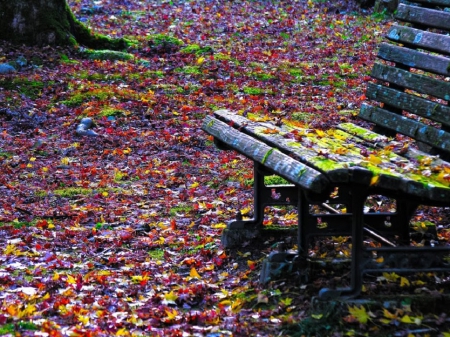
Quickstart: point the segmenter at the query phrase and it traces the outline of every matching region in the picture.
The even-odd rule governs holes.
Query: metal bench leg
[[[351,189],[352,230],[352,240],[351,263],[351,283],[349,288],[333,289],[329,289],[325,288],[320,290],[319,297],[322,299],[330,299],[340,297],[354,297],[358,295],[362,289],[363,271],[366,258],[363,244],[364,242],[364,205],[367,195],[367,194],[363,186],[359,186]]]
[[[222,235],[222,244],[227,248],[238,246],[244,242],[255,238],[258,236],[263,224],[265,207],[271,205],[297,205],[297,194],[298,188],[293,185],[284,185],[271,187],[265,186],[264,177],[273,174],[266,171],[264,167],[258,163],[254,161],[254,184],[253,188],[254,206],[253,219],[243,220],[240,212],[237,213],[236,219],[228,224]]]

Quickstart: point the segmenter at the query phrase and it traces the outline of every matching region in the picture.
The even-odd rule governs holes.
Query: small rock
[[[6,74],[16,72],[16,69],[12,66],[6,63],[1,63],[0,66],[0,74]]]
[[[88,130],[94,126],[94,123],[91,118],[83,118],[80,123],[77,127],[76,132],[77,135],[82,136],[92,136],[94,137],[99,135],[94,131],[92,130]]]

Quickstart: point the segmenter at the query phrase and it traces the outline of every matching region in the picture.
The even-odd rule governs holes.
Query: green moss
[[[185,214],[191,212],[193,209],[194,208],[190,205],[177,205],[179,206],[172,207],[169,212],[169,213],[171,216],[175,216],[178,214]]]
[[[295,112],[291,114],[291,119],[295,121],[306,122],[308,122],[312,120],[315,116],[314,114],[303,112]]]
[[[131,113],[127,111],[122,109],[118,109],[113,107],[106,107],[102,109],[98,115],[99,116],[109,117],[112,116],[116,117],[121,116],[128,115]]]
[[[164,259],[164,250],[162,249],[154,249],[149,251],[148,254],[152,260],[163,261]]]
[[[153,42],[154,45],[159,46],[165,44],[171,44],[180,46],[184,44],[183,41],[175,37],[169,35],[163,34],[154,34],[156,35],[151,35],[149,38],[149,40]]]
[[[31,227],[34,226],[39,219],[35,219],[31,221],[21,221],[15,220],[11,222],[0,222],[0,227],[6,225],[11,225],[15,228]]]
[[[304,73],[303,69],[295,68],[291,68],[293,69],[289,69],[288,72],[291,76],[298,78],[302,78],[304,74]]]
[[[258,80],[263,81],[267,81],[275,78],[275,76],[267,73],[252,73],[251,76]]]
[[[19,93],[28,97],[32,99],[36,99],[42,94],[42,90],[46,87],[53,85],[55,83],[52,81],[46,82],[45,85],[43,81],[31,80],[24,78],[17,77],[12,79],[6,78],[0,79],[0,86],[6,90],[11,90],[19,92]]]
[[[205,54],[212,54],[213,52],[213,48],[209,46],[206,46],[202,47],[197,44],[192,44],[185,47],[180,50],[181,53],[190,54],[200,55]]]
[[[123,191],[121,188],[103,188],[94,190],[94,189],[78,187],[66,187],[68,188],[56,189],[50,192],[41,190],[36,192],[35,195],[39,197],[44,197],[51,193],[58,196],[62,197],[71,198],[79,196],[85,196],[92,195],[96,193],[119,193]]]
[[[277,185],[288,185],[292,184],[280,176],[274,175],[270,175],[272,176],[265,176],[264,178],[264,182],[266,186]]]
[[[82,54],[89,59],[94,60],[130,60],[134,58],[135,57],[131,54],[125,52],[110,50],[99,50],[85,49],[87,50],[83,50]]]
[[[197,75],[201,75],[202,73],[199,67],[197,66],[186,66],[182,68],[179,68],[175,69],[175,71],[186,74]]]
[[[265,89],[256,87],[247,87],[247,86],[243,88],[243,92],[246,94],[253,95],[259,95],[270,94],[274,93],[269,89]]]
[[[0,327],[0,335],[9,335],[14,333],[15,331],[15,325],[12,323],[7,323],[9,324],[5,324],[1,326]]]

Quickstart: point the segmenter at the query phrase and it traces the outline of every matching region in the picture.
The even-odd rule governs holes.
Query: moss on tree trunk
[[[16,44],[37,45],[73,45],[80,44],[93,49],[112,49],[116,50],[125,48],[128,45],[124,39],[111,39],[105,36],[92,33],[89,29],[76,19],[68,5],[66,0],[0,0],[0,40],[5,40]]]

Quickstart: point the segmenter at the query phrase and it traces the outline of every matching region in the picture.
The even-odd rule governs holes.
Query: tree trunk
[[[124,39],[111,39],[105,36],[91,33],[91,31],[76,19],[68,5],[66,0],[0,0],[0,40],[5,40],[17,44],[36,45],[40,46],[49,45],[75,45],[80,44],[93,49],[122,49],[128,45]]]

